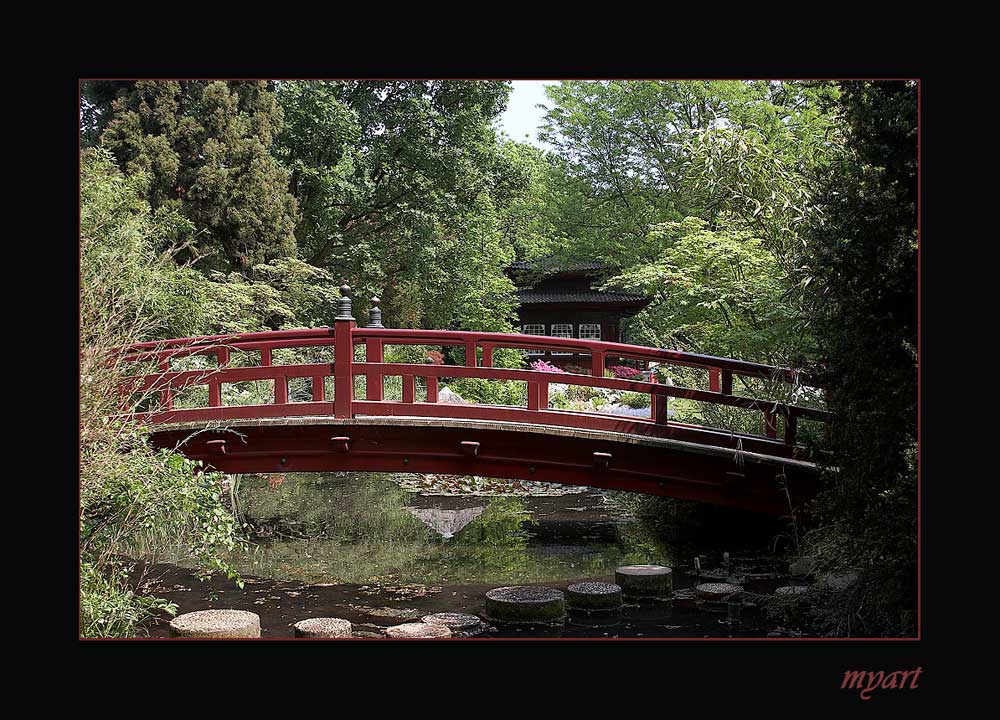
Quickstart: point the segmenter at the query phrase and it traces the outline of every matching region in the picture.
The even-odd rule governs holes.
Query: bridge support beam
[[[361,471],[466,474],[590,486],[693,500],[777,515],[789,514],[789,499],[781,488],[786,482],[795,505],[815,493],[815,471],[806,463],[791,461],[777,462],[746,459],[740,467],[731,452],[693,450],[690,444],[633,438],[610,433],[602,437],[572,429],[539,431],[513,424],[502,430],[499,423],[469,423],[361,417],[341,423],[301,418],[299,423],[239,424],[239,438],[228,440],[224,455],[218,448],[219,435],[210,431],[192,434],[191,427],[156,430],[152,441],[159,447],[175,447],[192,459],[203,460],[206,466],[227,473],[315,472]]]

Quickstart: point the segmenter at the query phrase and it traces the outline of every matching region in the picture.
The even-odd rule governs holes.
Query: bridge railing
[[[732,445],[733,433],[668,420],[668,399],[679,398],[763,413],[764,434],[748,437],[764,450],[787,455],[795,445],[799,418],[827,420],[829,412],[784,402],[735,395],[732,378],[743,376],[799,386],[816,385],[796,370],[733,359],[601,341],[517,334],[382,328],[378,299],[374,298],[368,327],[358,328],[352,314],[346,286],[334,327],[208,336],[136,344],[124,349],[124,361],[154,363],[157,371],[131,377],[121,386],[123,411],[134,412],[133,397],[152,393],[159,396],[159,408],[141,415],[153,423],[315,415],[330,415],[341,418],[370,415],[399,415],[523,422],[676,437]],[[648,418],[549,409],[549,387],[558,383],[650,394],[650,410]],[[526,382],[527,407],[438,404],[439,379],[456,377]],[[607,358],[671,364],[706,370],[710,379],[708,390],[603,376]],[[501,348],[563,352],[591,355],[591,375],[493,367],[494,351]],[[445,365],[384,362],[386,345],[428,345],[464,348],[465,365]],[[270,402],[247,405],[224,405],[223,384],[270,380],[274,384]],[[274,363],[276,350],[288,349],[302,350],[332,348],[333,362]],[[174,394],[181,389],[207,385],[207,407],[175,408]],[[289,381],[298,378],[311,379],[311,399],[303,402],[289,401]],[[181,370],[172,369],[175,360],[193,356],[215,357],[216,367]],[[402,400],[385,400],[383,389],[385,377],[402,378]],[[233,353],[259,352],[259,365],[236,367],[232,365]],[[355,377],[365,377],[365,400],[354,398]],[[426,400],[416,401],[416,378],[424,379]],[[356,361],[354,348],[359,344],[365,347],[365,361]],[[326,397],[326,378],[333,378],[333,398]],[[778,417],[784,418],[783,439],[777,440]]]

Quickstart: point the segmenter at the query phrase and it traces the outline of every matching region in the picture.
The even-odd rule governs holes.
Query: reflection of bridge
[[[595,486],[709,502],[777,514],[814,493],[816,470],[796,441],[799,418],[826,420],[828,412],[781,402],[734,395],[733,377],[762,380],[793,389],[805,381],[796,371],[737,360],[607,342],[529,335],[383,328],[376,300],[368,327],[357,328],[345,286],[334,327],[191,338],[137,344],[127,349],[125,359],[147,369],[123,385],[123,403],[130,412],[151,396],[159,405],[138,414],[154,426],[153,443],[178,448],[187,455],[223,472],[370,471],[471,474]],[[549,385],[559,383],[650,394],[649,418],[549,409]],[[438,403],[439,380],[458,377],[521,381],[528,387],[526,407]],[[667,407],[672,397],[760,413],[762,434],[745,434],[668,420]],[[586,375],[493,367],[495,348],[542,349],[590,354],[593,375]],[[606,360],[616,358],[698,368],[706,373],[708,390],[604,377]],[[402,345],[452,346],[464,349],[465,365],[385,363],[385,347]],[[273,384],[266,402],[239,405],[223,403],[226,385],[255,381]],[[207,404],[182,408],[178,394],[207,389]],[[386,400],[383,381],[386,376],[402,378],[401,400]],[[290,381],[309,387],[304,402],[289,397]],[[199,360],[215,362],[214,366],[184,370],[174,365]],[[364,377],[365,399],[355,398],[356,379]],[[283,350],[296,355],[292,364],[278,364]],[[364,348],[365,361],[355,361],[356,345]]]

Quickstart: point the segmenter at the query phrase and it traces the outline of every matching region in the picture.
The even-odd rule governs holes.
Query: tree
[[[440,221],[454,217],[470,207],[479,193],[490,188],[503,169],[492,122],[503,111],[509,91],[509,83],[469,81],[321,81],[280,83],[277,95],[288,119],[276,152],[291,170],[291,186],[302,207],[302,222],[296,233],[305,259],[321,267],[349,260],[387,240],[420,243],[432,235]]]
[[[839,470],[830,472],[827,488],[818,505],[825,524],[814,541],[824,565],[834,570],[859,572],[859,581],[830,599],[823,619],[832,633],[853,630],[850,620],[860,618],[866,634],[906,634],[914,631],[916,600],[917,259],[917,98],[915,82],[843,82],[839,109],[847,134],[843,151],[818,182],[817,199],[824,213],[811,224],[805,260],[812,280],[807,288],[806,302],[836,417],[830,427],[830,444]]]
[[[177,210],[195,225],[192,238],[166,237],[161,241],[185,246],[178,259],[200,258],[202,267],[240,271],[247,274],[255,264],[295,253],[294,232],[297,215],[296,201],[288,191],[288,174],[269,153],[275,136],[282,128],[282,112],[267,82],[142,81],[125,83],[91,83],[84,87],[85,100],[80,123],[86,140],[99,134],[101,146],[112,152],[120,168],[128,174],[143,172],[149,176],[148,199],[153,210]]]
[[[786,295],[788,284],[785,273],[761,240],[737,231],[710,230],[703,219],[688,217],[684,221],[659,224],[652,229],[650,242],[662,248],[659,257],[634,265],[608,280],[607,286],[652,296],[655,300],[636,318],[633,333],[640,342],[659,347],[673,347],[715,355],[752,357],[762,361],[782,364],[794,357],[805,358],[811,349],[796,327],[797,311]]]
[[[763,144],[771,148],[785,145],[788,135],[817,114],[813,93],[796,83],[721,81],[567,81],[545,88],[553,106],[548,109],[541,138],[552,145],[567,175],[582,182],[578,202],[588,222],[574,221],[576,233],[586,247],[598,247],[614,238],[624,245],[646,242],[651,225],[696,215],[714,221],[712,203],[719,199],[704,192],[692,178],[688,167],[703,137],[714,138],[717,131],[753,131]]]

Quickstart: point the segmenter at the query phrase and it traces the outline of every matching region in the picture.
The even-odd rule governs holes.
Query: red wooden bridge
[[[133,345],[125,350],[124,361],[146,367],[122,385],[123,407],[152,425],[154,445],[176,449],[212,468],[229,473],[328,471],[371,471],[462,474],[566,483],[676,497],[781,515],[816,492],[816,466],[796,442],[799,419],[826,420],[830,414],[820,409],[734,394],[733,378],[755,378],[790,388],[809,387],[808,378],[793,370],[738,360],[608,342],[516,334],[383,328],[376,297],[367,328],[356,326],[346,285],[333,327],[186,338]],[[650,394],[649,417],[639,417],[549,409],[549,389],[552,384],[576,385]],[[525,407],[438,402],[441,378],[525,381],[528,395]],[[668,408],[673,397],[760,413],[761,433],[747,434],[669,420]],[[605,363],[613,358],[703,369],[708,380],[706,389],[604,377]],[[493,355],[497,348],[585,353],[591,356],[591,375],[493,367]],[[465,365],[384,363],[385,347],[405,345],[463,347]],[[223,386],[250,381],[274,383],[268,402],[225,404]],[[207,385],[207,405],[180,408],[178,393]],[[401,400],[384,398],[384,378],[402,377]],[[297,401],[288,394],[290,381],[308,385],[308,400]],[[174,367],[195,356],[215,365],[185,370]],[[143,412],[136,405],[140,397],[157,399],[156,407]],[[364,377],[364,400],[355,396],[355,378]],[[295,363],[278,364],[282,351],[294,351]],[[363,346],[364,360],[354,359]]]

